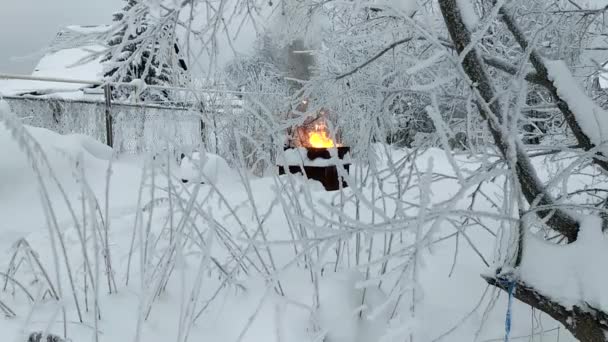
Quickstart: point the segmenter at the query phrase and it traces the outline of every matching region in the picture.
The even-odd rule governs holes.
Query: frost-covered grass
[[[500,226],[509,221],[495,205],[505,195],[499,184],[489,183],[470,205],[475,183],[465,184],[450,169],[457,162],[465,175],[480,166],[476,157],[461,155],[450,161],[442,150],[429,150],[421,153],[378,146],[376,163],[353,165],[349,188],[328,194],[316,183],[291,175],[257,178],[239,171],[216,173],[216,184],[183,184],[176,175],[177,166],[168,159],[116,158],[110,162],[103,145],[74,136],[61,136],[42,129],[19,126],[5,110],[6,126],[0,127],[2,186],[0,192],[0,248],[5,257],[0,260],[1,301],[15,316],[0,319],[0,330],[7,341],[22,341],[30,331],[46,331],[78,341],[281,341],[300,342],[401,341],[411,338],[415,341],[463,341],[503,339],[506,295],[486,285],[480,275],[492,267],[497,235],[502,237]],[[557,341],[558,323],[518,302],[514,305],[512,337],[534,334],[533,341]],[[569,334],[561,329],[559,341],[568,341]],[[500,177],[502,172],[490,172],[480,177]],[[47,191],[39,191],[41,179]]]

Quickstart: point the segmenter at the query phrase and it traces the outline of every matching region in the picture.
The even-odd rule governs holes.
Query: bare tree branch
[[[496,117],[503,121],[502,109],[499,101],[495,101],[496,95],[492,82],[487,74],[482,60],[476,48],[472,48],[462,59],[462,67],[475,86],[480,95],[487,104],[485,107],[478,99],[477,104],[480,113],[484,119],[488,120],[489,129],[497,146],[505,158],[511,158],[508,138],[501,130],[500,123],[496,124],[489,118]],[[515,143],[515,162],[513,166],[518,178],[523,193],[529,203],[535,203],[542,206],[553,204],[553,199],[545,190],[543,185],[537,176],[536,172],[521,144]],[[439,4],[450,35],[457,51],[461,53],[471,44],[471,35],[464,22],[457,4],[455,0],[440,0]],[[575,241],[577,236],[579,227],[578,222],[567,213],[561,210],[550,211],[542,210],[537,212],[540,217],[547,218],[547,224],[552,228],[567,237],[569,241]]]
[[[378,53],[375,56],[348,72],[336,77],[336,81],[349,76],[357,72],[384,55],[386,53],[398,46],[405,43],[409,42],[414,38],[409,37],[394,42]]]
[[[550,92],[556,103],[577,140],[580,146],[586,151],[592,150],[595,146],[587,135],[583,131],[576,120],[575,114],[567,102],[560,96],[556,87],[549,79],[548,70],[542,58],[536,49],[532,49],[530,56],[530,61],[535,69],[539,78],[543,79],[545,86]],[[518,43],[524,50],[528,48],[529,43],[524,33],[520,30],[508,9],[504,7],[500,8],[501,18]],[[602,154],[598,152],[597,157],[593,159],[594,163],[608,172],[608,162]]]
[[[588,342],[607,342],[606,337],[608,333],[608,316],[607,314],[588,305],[582,307],[576,305],[569,309],[547,297],[534,288],[522,282],[517,282],[513,291],[514,297],[522,302],[527,304],[544,312],[565,326],[578,340]],[[496,278],[484,277],[487,283],[507,291],[507,287],[505,283]]]
[[[484,55],[483,59],[486,64],[497,69],[512,75],[516,75],[518,72],[518,68],[507,61],[501,59],[497,57],[493,56]],[[526,82],[527,81],[544,87],[548,87],[551,83],[547,83],[545,79],[539,76],[538,74],[531,72],[525,75]]]
[[[339,80],[349,76],[359,71],[375,61],[379,58],[399,45],[407,43],[415,39],[411,37],[408,37],[394,42],[379,52],[374,56],[350,71],[336,77],[336,80]],[[442,44],[447,47],[452,47],[449,43],[442,41]],[[417,39],[423,39],[422,37]]]

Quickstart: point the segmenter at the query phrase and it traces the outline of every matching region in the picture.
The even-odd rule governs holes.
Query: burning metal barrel
[[[334,191],[348,186],[342,175],[349,172],[350,166],[350,148],[342,145],[339,138],[339,132],[330,130],[327,110],[321,108],[315,117],[310,117],[301,124],[288,130],[287,144],[284,149],[284,153],[276,160],[280,176],[288,172],[293,174],[298,173],[304,174],[307,178],[319,181],[327,191]],[[306,113],[310,100],[304,99],[297,105],[296,112]]]
[[[342,167],[347,174],[349,172],[350,164],[350,148],[345,146],[327,148],[319,147],[290,147],[286,146],[284,149],[284,156],[278,159],[277,163],[280,175],[285,174],[287,172],[294,174],[299,173],[304,174],[307,178],[319,181],[327,191],[332,191],[349,186],[338,171],[338,167]],[[287,166],[287,171],[284,167]]]

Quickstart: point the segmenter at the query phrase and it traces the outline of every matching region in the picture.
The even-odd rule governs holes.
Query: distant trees
[[[245,162],[259,173],[269,164],[275,147],[279,142],[275,141],[275,136],[281,134],[278,128],[274,129],[275,125],[285,116],[289,106],[288,95],[289,86],[281,69],[284,64],[279,53],[280,49],[269,36],[261,36],[254,44],[254,50],[252,54],[247,56],[240,56],[230,61],[224,68],[224,74],[231,88],[242,92],[239,96],[243,108],[241,114],[231,117],[235,120],[229,123],[230,127],[240,135],[248,137],[240,142],[241,147],[248,158]],[[235,147],[230,147],[231,151],[236,151]],[[229,147],[234,141],[225,144]],[[225,121],[230,119],[225,117]]]
[[[273,43],[270,37],[264,36],[256,40],[253,53],[247,56],[239,56],[228,62],[224,69],[226,77],[231,83],[231,85],[239,90],[252,92],[253,91],[264,91],[273,84],[281,86],[284,86],[284,76],[280,70],[282,62],[277,54],[277,48]]]
[[[141,79],[147,85],[174,86],[183,86],[187,80],[187,66],[180,53],[176,31],[176,17],[164,18],[160,19],[152,17],[149,7],[140,0],[126,0],[125,6],[113,16],[114,24],[114,32],[108,43],[110,49],[103,59],[105,79],[116,82],[130,82]],[[130,98],[133,93],[137,94],[137,100],[144,101],[163,101],[172,100],[171,92],[167,90],[147,90],[138,94],[136,87],[117,87],[114,92],[115,97],[123,99]]]

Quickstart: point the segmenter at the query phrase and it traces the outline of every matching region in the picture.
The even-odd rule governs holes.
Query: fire
[[[330,148],[335,147],[340,144],[335,144],[329,135],[327,127],[325,124],[316,124],[313,129],[307,132],[308,138],[307,145],[314,148]]]
[[[341,147],[342,145],[333,141],[328,125],[327,118],[327,110],[321,109],[318,113],[316,119],[309,118],[301,125],[295,128],[295,132],[291,133],[292,135],[290,144],[291,144],[297,147],[328,148]],[[297,111],[304,113],[307,109],[309,103],[308,99],[303,99],[298,106]]]
[[[330,148],[335,147],[335,145],[333,141],[330,137],[327,136],[327,132],[323,131],[317,132],[319,131],[314,131],[309,133],[309,143],[311,147],[318,148]]]

